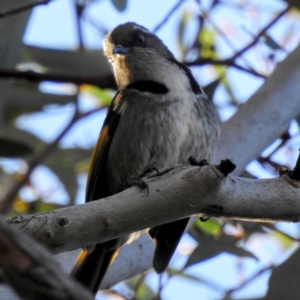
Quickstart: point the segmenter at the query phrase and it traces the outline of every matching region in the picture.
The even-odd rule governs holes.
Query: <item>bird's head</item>
[[[154,80],[155,78],[159,78],[160,71],[166,64],[170,64],[170,60],[174,59],[173,55],[159,38],[154,34],[142,26],[135,23],[130,22],[118,26],[107,35],[103,44],[104,52],[108,59],[113,64],[116,81],[120,89],[138,80]]]

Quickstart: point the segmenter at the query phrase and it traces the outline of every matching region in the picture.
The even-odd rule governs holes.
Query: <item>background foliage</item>
[[[2,0],[0,6],[1,61],[0,66],[0,162],[1,210],[8,217],[47,211],[62,206],[82,202],[84,198],[84,188],[89,159],[108,106],[115,89],[111,69],[101,52],[101,41],[106,33],[129,16],[141,24],[139,13],[149,15],[143,24],[153,30],[164,40],[179,59],[189,65],[198,81],[215,104],[222,122],[231,117],[237,110],[267,78],[281,61],[297,46],[300,34],[300,6],[298,1],[213,0],[201,1],[169,1],[164,6],[163,17],[154,24],[152,11],[160,11],[160,1],[113,0],[43,1],[14,1]],[[298,248],[299,225],[253,223],[211,218],[206,222],[196,221],[184,238],[166,274],[161,278],[151,272],[139,276],[103,295],[129,299],[200,299],[258,299],[297,299],[300,295],[298,284],[300,254]],[[34,30],[40,4],[46,4],[44,12],[57,2],[65,2],[72,16],[75,41],[74,47],[55,45],[47,48],[23,42],[29,34],[28,29]],[[299,146],[299,118],[292,121],[286,132],[248,165],[242,175],[261,178],[277,176],[280,167],[291,168],[295,163]],[[282,110],[289,100],[283,99]],[[50,27],[44,35],[53,34]],[[32,6],[39,6],[32,14]],[[64,35],[63,31],[54,34]]]

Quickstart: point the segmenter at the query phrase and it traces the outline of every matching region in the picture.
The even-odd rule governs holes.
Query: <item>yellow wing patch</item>
[[[81,250],[76,260],[72,269],[72,271],[70,275],[73,276],[73,274],[75,274],[81,267],[84,263],[89,254],[90,253],[86,250]]]
[[[109,128],[106,124],[101,131],[100,136],[94,149],[91,160],[90,167],[92,169],[93,164],[97,156],[102,156],[103,152],[104,148],[105,150],[105,145],[106,145],[109,139],[109,137],[108,132]]]

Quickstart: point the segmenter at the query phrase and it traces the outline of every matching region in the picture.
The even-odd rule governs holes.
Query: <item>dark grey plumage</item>
[[[200,89],[197,95],[192,91],[191,83],[186,73],[190,71],[186,67],[178,63],[174,63],[175,59],[173,55],[157,37],[146,29],[134,23],[127,23],[116,28],[106,37],[104,44],[104,51],[107,57],[112,60],[116,79],[120,90],[124,89],[118,103],[122,118],[119,129],[116,133],[110,152],[108,165],[111,164],[112,184],[119,188],[128,176],[142,174],[147,168],[154,167],[160,170],[173,166],[179,163],[188,163],[188,157],[192,155],[198,159],[210,159],[217,139],[217,132],[218,124],[212,103]],[[168,93],[157,94],[149,92],[142,92],[138,89],[125,89],[129,84],[147,80],[157,82],[167,87]],[[129,49],[126,55],[120,54],[112,54],[115,44]],[[144,36],[145,44],[138,42],[139,36]],[[117,187],[113,192],[119,191]],[[122,158],[116,160],[116,156]],[[129,150],[124,152],[124,148]]]
[[[126,182],[130,176],[138,176],[151,168],[162,170],[173,167],[178,164],[187,164],[189,156],[193,156],[198,160],[211,158],[218,134],[218,121],[212,104],[201,89],[187,67],[176,60],[173,55],[158,37],[143,27],[134,23],[127,23],[117,27],[106,36],[104,43],[104,53],[112,63],[116,80],[119,90],[111,105],[94,153],[89,175],[87,190],[87,201],[93,200],[120,192],[126,187]],[[160,274],[167,266],[187,224],[188,218],[150,229],[149,233],[157,244],[153,262],[155,270]],[[98,262],[97,266],[105,261],[104,255],[111,257],[114,250],[126,241],[129,237],[124,238],[97,245],[98,254],[93,254]],[[96,292],[109,263],[105,263],[99,278],[85,280],[88,270],[73,273],[75,277]],[[101,269],[100,266],[94,269]],[[91,286],[90,281],[94,282]]]

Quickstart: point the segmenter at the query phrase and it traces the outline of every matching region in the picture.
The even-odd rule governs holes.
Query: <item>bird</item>
[[[219,128],[217,116],[213,105],[197,82],[190,70],[185,64],[179,62],[159,37],[144,27],[134,22],[128,22],[118,26],[108,33],[104,40],[103,45],[104,54],[112,65],[115,79],[118,89],[110,105],[92,156],[87,182],[86,195],[86,202],[104,198],[122,191],[131,185],[137,185],[145,188],[142,174],[156,170],[160,172],[179,164],[188,164],[190,155],[198,161],[211,159],[218,137]],[[136,233],[98,244],[81,251],[74,266],[71,276],[96,294],[106,271],[118,252],[121,246],[137,237],[140,233]],[[156,245],[153,261],[154,270],[160,274],[166,269],[190,219],[186,218],[149,229],[148,233]]]

